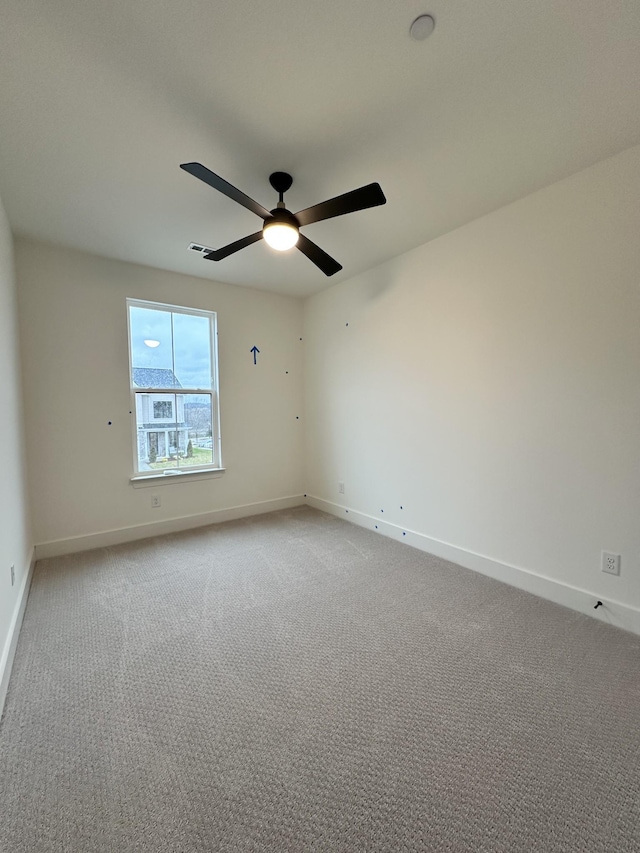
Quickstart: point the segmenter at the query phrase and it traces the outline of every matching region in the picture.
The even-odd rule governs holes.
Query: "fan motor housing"
[[[272,217],[264,221],[265,226],[277,223],[278,224],[286,224],[299,230],[299,223],[294,214],[293,214],[285,208],[276,208],[271,211]]]

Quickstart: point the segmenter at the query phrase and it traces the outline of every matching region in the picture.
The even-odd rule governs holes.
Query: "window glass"
[[[207,317],[184,314],[173,314],[174,365],[174,372],[181,385],[192,389],[210,389],[212,380],[211,359],[210,324]]]
[[[142,476],[187,469],[221,467],[218,410],[215,323],[215,313],[142,302],[128,299],[129,316],[130,371],[135,433],[135,473]]]
[[[173,416],[173,406],[170,400],[157,400],[153,402],[154,418],[161,419],[171,419]]]

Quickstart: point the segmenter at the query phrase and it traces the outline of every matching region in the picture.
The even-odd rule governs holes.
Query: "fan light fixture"
[[[291,223],[275,220],[266,222],[263,228],[263,236],[268,245],[272,248],[278,251],[285,251],[293,247],[297,244],[299,236],[299,232],[297,227]]]

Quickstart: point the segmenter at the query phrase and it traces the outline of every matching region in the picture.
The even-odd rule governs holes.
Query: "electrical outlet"
[[[345,492],[345,487],[344,482],[340,481],[338,483],[338,493],[340,494],[344,494]]]
[[[15,566],[11,565],[10,571],[11,575],[11,585],[13,586],[15,582]]]
[[[602,564],[601,568],[602,572],[614,575],[620,575],[620,570],[621,556],[622,555],[604,551],[602,553]]]
[[[161,506],[161,499],[159,495],[152,495],[151,498],[151,504],[152,508],[157,508]]]

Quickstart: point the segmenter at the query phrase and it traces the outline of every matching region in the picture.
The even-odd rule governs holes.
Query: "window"
[[[173,406],[171,401],[163,400],[155,400],[153,403],[153,413],[155,419],[171,420],[173,417]]]
[[[217,381],[216,313],[212,312],[127,299],[129,330],[130,380],[134,426],[134,468],[136,477],[156,476],[165,473],[184,473],[221,467]]]

